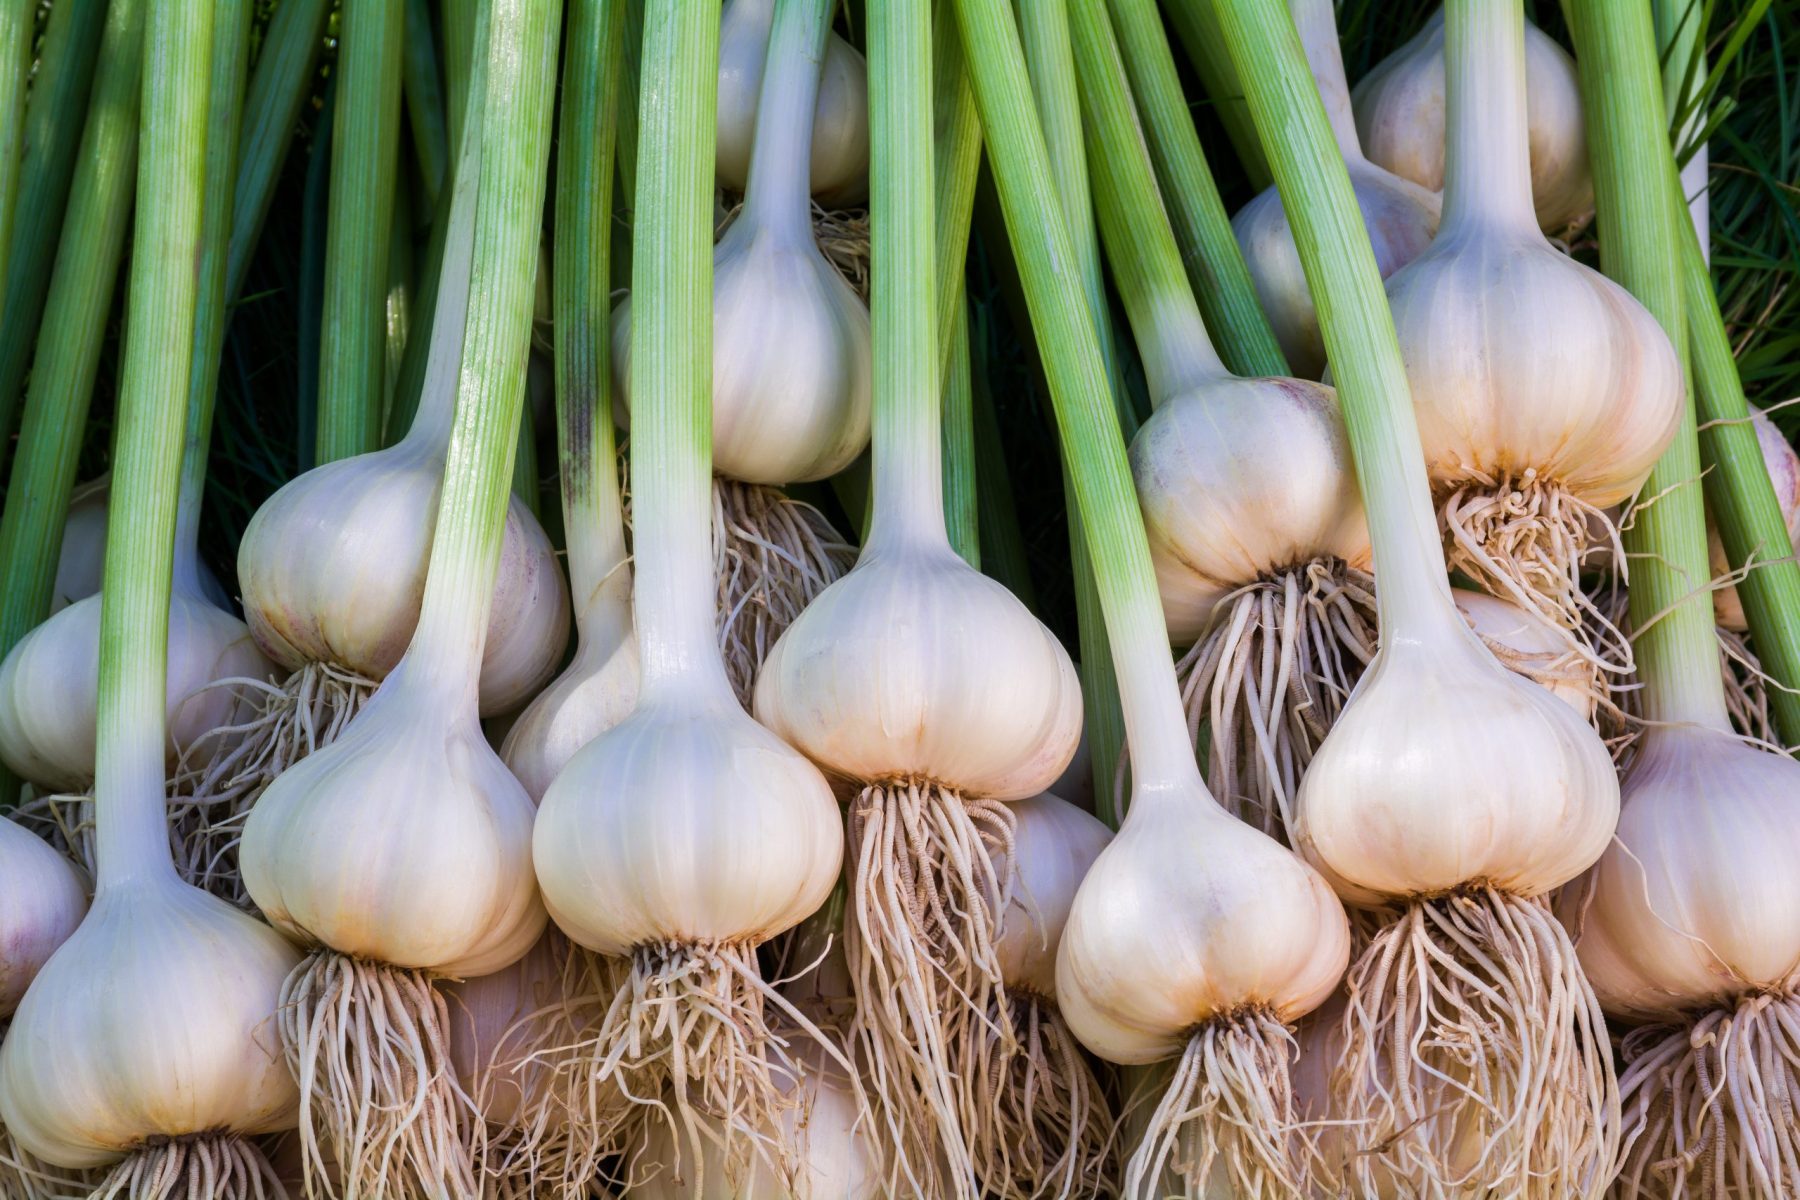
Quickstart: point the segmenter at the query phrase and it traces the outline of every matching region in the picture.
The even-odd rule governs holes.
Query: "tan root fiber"
[[[1028,1200],[1106,1196],[1116,1194],[1112,1156],[1113,1115],[1104,1089],[1052,1001],[1017,990],[1003,995],[996,993],[990,1019],[1001,1035],[974,1023],[965,1024],[951,1054],[960,1118],[978,1179],[988,1193],[1004,1200]]]
[[[1190,1195],[1281,1197],[1304,1195],[1315,1149],[1297,1119],[1290,1070],[1297,1051],[1292,1033],[1274,1014],[1256,1008],[1215,1016],[1193,1032],[1125,1167],[1122,1195],[1129,1200],[1160,1200],[1172,1175]]]
[[[353,1197],[399,1195],[406,1179],[419,1179],[434,1194],[473,1195],[483,1129],[472,1102],[458,1083],[450,1050],[448,1008],[428,973],[348,957],[328,949],[318,949],[302,961],[285,982],[277,1021],[286,1056],[301,1090],[301,1150],[308,1196]]]
[[[51,1200],[72,1195],[85,1195],[92,1191],[93,1183],[82,1178],[80,1173],[47,1165],[17,1143],[4,1124],[0,1122],[0,1198],[7,1200]],[[5,1032],[0,1025],[0,1036]]]
[[[1220,603],[1208,631],[1176,664],[1191,736],[1198,748],[1203,725],[1211,731],[1210,751],[1205,758],[1209,788],[1229,812],[1285,844],[1291,805],[1302,774],[1377,646],[1373,577],[1335,561],[1318,560],[1242,587]]]
[[[746,710],[750,709],[756,674],[778,637],[810,601],[852,567],[857,553],[816,509],[771,487],[716,477],[713,490],[713,544],[720,646],[732,687]]]
[[[864,1058],[866,1077],[900,1146],[936,1145],[946,1181],[957,1194],[971,1185],[976,1166],[962,1127],[951,1046],[974,1037],[1012,1038],[1012,1031],[997,1024],[992,1014],[1003,1011],[1005,994],[997,948],[999,916],[1011,903],[1012,879],[997,868],[996,858],[1012,861],[1016,819],[1004,802],[968,799],[932,783],[895,781],[865,785],[851,808],[849,855],[853,870],[845,945],[857,1002],[851,1033]]]
[[[118,1163],[91,1195],[91,1200],[285,1200],[286,1191],[265,1157],[252,1142],[229,1134],[205,1134],[173,1139],[156,1139]]]
[[[1627,1143],[1623,1168],[1611,1194],[1622,1200],[1759,1200],[1800,1194],[1800,998],[1762,993],[1741,997],[1733,1006],[1712,1010],[1684,1024],[1638,1027],[1624,1038],[1621,1082]]]
[[[1583,591],[1581,577],[1592,556],[1596,566],[1609,548],[1615,565],[1627,561],[1612,516],[1529,468],[1522,476],[1497,479],[1478,475],[1462,482],[1441,498],[1438,517],[1446,535],[1446,557],[1450,569],[1463,571],[1494,595],[1510,599],[1540,615],[1567,635],[1571,646],[1605,672],[1630,673],[1634,662],[1629,638]],[[1604,531],[1605,543],[1596,543],[1595,531]]]
[[[1362,1194],[1373,1194],[1381,1179],[1427,1182],[1467,1194],[1541,1200],[1597,1194],[1619,1160],[1620,1106],[1603,1015],[1576,959],[1571,939],[1541,899],[1517,897],[1490,887],[1472,886],[1433,898],[1416,900],[1375,938],[1349,968],[1343,1031],[1345,1054],[1332,1078],[1333,1105],[1361,1147],[1349,1166]]]

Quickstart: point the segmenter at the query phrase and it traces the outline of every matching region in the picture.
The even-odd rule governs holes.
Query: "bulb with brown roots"
[[[953,1079],[959,1083],[954,1096],[977,1178],[986,1192],[1003,1200],[1096,1196],[1111,1189],[1113,1117],[1109,1098],[1055,1004],[1055,955],[1071,903],[1090,865],[1111,839],[1110,829],[1088,813],[1048,793],[1010,805],[1015,825],[1011,852],[998,868],[1012,880],[1010,905],[1001,912],[996,946],[1004,988],[990,994],[986,1020],[962,1022],[947,1050]]]

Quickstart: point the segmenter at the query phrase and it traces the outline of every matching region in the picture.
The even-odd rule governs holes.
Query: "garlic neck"
[[[1444,230],[1481,227],[1541,240],[1532,197],[1527,111],[1524,17],[1518,0],[1449,0],[1445,7],[1446,120]]]
[[[1228,378],[1230,374],[1215,350],[1191,292],[1183,288],[1147,298],[1144,304],[1133,307],[1130,315],[1140,350],[1152,407],[1157,408],[1173,397],[1188,392],[1206,383]]]
[[[169,845],[164,787],[164,695],[160,686],[154,693],[134,687],[122,703],[100,707],[95,778],[96,896],[132,883],[177,883],[178,879]]]
[[[805,245],[811,241],[810,159],[814,115],[833,0],[779,0],[769,38],[757,115],[743,219]]]
[[[1643,711],[1649,724],[1644,735],[1647,743],[1666,734],[1696,727],[1736,736],[1729,719],[1717,644],[1713,637],[1668,637],[1658,645],[1655,670],[1640,669]]]
[[[1347,162],[1361,162],[1364,157],[1357,134],[1336,26],[1332,0],[1288,0],[1290,10],[1340,151]]]
[[[641,676],[640,696],[645,704],[695,688],[731,699],[730,685],[717,647],[715,623],[716,586],[710,543],[712,523],[712,485],[708,454],[659,454],[654,457],[656,482],[633,478],[634,530],[639,547],[656,547],[655,552],[640,552],[634,561],[633,616],[637,629]],[[643,420],[635,424],[637,452],[633,459],[634,476],[652,465],[644,453]]]
[[[927,376],[908,381],[876,381],[877,399],[874,409],[872,446],[873,514],[864,554],[870,556],[907,549],[950,550],[945,522],[942,481],[941,420],[937,397],[926,392]]]

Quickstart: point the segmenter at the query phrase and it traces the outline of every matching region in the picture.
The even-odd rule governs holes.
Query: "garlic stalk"
[[[1692,412],[1684,404],[1680,431],[1646,486],[1660,497],[1641,511],[1626,539],[1641,563],[1632,580],[1631,599],[1647,726],[1626,776],[1617,838],[1585,881],[1585,903],[1574,920],[1583,965],[1608,1012],[1626,1024],[1621,1081],[1629,1140],[1615,1194],[1630,1200],[1647,1195],[1783,1195],[1800,1186],[1789,1100],[1800,1086],[1794,1055],[1800,960],[1800,906],[1789,858],[1800,769],[1789,756],[1756,750],[1730,735],[1704,589],[1707,562],[1699,490],[1701,455]],[[1648,9],[1583,2],[1572,6],[1577,45],[1594,76],[1585,93],[1593,138],[1603,265],[1645,301],[1685,348],[1688,316],[1700,327],[1711,321],[1683,279],[1699,257],[1682,215],[1661,96],[1655,37]],[[1666,253],[1669,244],[1682,245],[1685,262]],[[1709,336],[1693,341],[1705,359]],[[1704,1154],[1689,1152],[1703,1136]]]
[[[99,858],[94,907],[33,981],[0,1049],[0,1117],[26,1150],[59,1167],[112,1167],[96,1194],[144,1200],[259,1197],[278,1184],[249,1136],[292,1127],[297,1101],[295,1084],[265,1036],[296,953],[279,935],[254,918],[179,880],[170,851],[164,813],[165,647],[176,531],[176,496],[193,352],[206,149],[219,127],[208,120],[208,88],[240,89],[248,53],[249,5],[182,0],[154,6],[145,45],[143,140],[134,262],[103,597],[96,794]]]
[[[822,254],[813,233],[804,166],[813,135],[812,120],[831,8],[830,0],[810,0],[802,7],[778,4],[761,89],[754,161],[742,210],[715,248],[713,265],[712,464],[718,477],[713,516],[719,635],[734,688],[747,708],[758,668],[782,630],[815,595],[848,568],[850,550],[815,510],[781,495],[779,485],[831,476],[850,464],[868,443],[870,401],[870,330],[868,308]],[[632,299],[625,300],[613,314],[613,363],[620,396],[632,400]]]
[[[850,208],[864,201],[868,190],[869,128],[867,66],[862,55],[833,31],[825,39],[817,98],[813,104],[811,145],[809,155],[809,192],[828,208]],[[728,0],[722,12],[716,122],[718,184],[727,190],[743,194],[752,171],[759,108],[777,0]]]
[[[1385,311],[1377,262],[1359,222],[1348,173],[1337,168],[1326,114],[1305,90],[1302,43],[1275,0],[1220,0],[1222,26],[1291,217],[1310,286],[1315,290],[1368,518],[1378,581],[1379,650],[1300,783],[1291,836],[1349,903],[1369,910],[1378,928],[1349,971],[1343,1059],[1332,1084],[1339,1115],[1359,1124],[1353,1170],[1360,1195],[1389,1175],[1416,1189],[1434,1185],[1535,1197],[1593,1194],[1603,1186],[1619,1144],[1619,1109],[1601,1015],[1566,936],[1541,899],[1601,856],[1618,814],[1618,788],[1605,747],[1569,705],[1498,664],[1455,610],[1451,597],[1402,357]],[[1459,54],[1479,51],[1517,64],[1523,21],[1515,0],[1452,0],[1447,15],[1453,81]],[[1456,1085],[1456,1070],[1480,1071],[1485,1084],[1476,1092]],[[1459,1030],[1453,1045],[1435,1037],[1446,1026]]]
[[[402,658],[337,740],[283,772],[259,798],[244,829],[240,857],[245,885],[264,914],[310,950],[283,986],[278,1031],[304,1095],[301,1130],[309,1187],[331,1190],[330,1168],[349,1194],[470,1194],[475,1186],[473,1110],[448,1057],[448,1011],[437,978],[492,973],[524,956],[547,922],[530,864],[532,800],[484,740],[479,721],[479,681],[508,544],[511,472],[529,353],[535,249],[543,205],[560,13],[556,0],[496,0],[478,43],[479,118],[467,122],[465,147],[479,141],[479,196],[469,238],[467,321],[462,323],[454,421],[416,628]]]
[[[1341,972],[1348,953],[1348,924],[1324,880],[1281,846],[1218,809],[1199,776],[1187,732],[1123,445],[1107,401],[1104,368],[1089,316],[1073,279],[1057,265],[1069,261],[1068,235],[1053,204],[1046,153],[1030,115],[1021,55],[1010,12],[1000,0],[958,0],[958,10],[1007,226],[1029,298],[1083,520],[1093,534],[1097,577],[1119,681],[1132,764],[1132,801],[1121,830],[1086,874],[1060,939],[1056,977],[1058,1006],[1074,1034],[1090,1049],[1113,1061],[1142,1063],[1179,1056],[1178,1080],[1153,1113],[1153,1132],[1127,1165],[1124,1191],[1135,1198],[1150,1194],[1176,1147],[1190,1189],[1232,1177],[1248,1190],[1297,1191],[1304,1185],[1287,1078],[1285,1023],[1322,1001]]]
[[[631,589],[614,439],[608,325],[613,155],[623,37],[623,0],[570,0],[556,177],[554,305],[558,461],[569,574],[574,600],[577,647],[572,661],[519,716],[507,734],[500,755],[536,802],[579,747],[629,714],[638,691],[638,663],[630,603]]]
[[[1287,0],[1293,23],[1297,26],[1342,159],[1348,171],[1367,237],[1373,246],[1379,271],[1384,279],[1424,252],[1439,228],[1440,198],[1435,194],[1367,160],[1358,139],[1335,26],[1332,0]],[[1277,190],[1270,186],[1233,216],[1232,224],[1259,295],[1291,370],[1300,378],[1319,378],[1326,367],[1326,355],[1316,311],[1296,248],[1293,230]]]
[[[939,363],[932,260],[934,223],[928,11],[924,0],[899,0],[871,21],[872,207],[876,372],[873,521],[856,567],[815,599],[777,642],[757,683],[757,717],[823,767],[858,783],[849,826],[853,860],[846,948],[858,1004],[853,1030],[870,1070],[870,1084],[894,1125],[895,1151],[922,1194],[963,1196],[1008,1182],[978,1177],[953,1050],[1006,1003],[996,929],[1015,886],[1005,853],[1014,845],[1015,819],[1008,803],[1042,792],[1070,760],[1082,724],[1079,683],[1064,648],[1008,590],[967,565],[948,545],[942,498]]]
[[[261,718],[245,739],[249,777],[220,783],[256,789],[337,733],[402,657],[417,623],[459,390],[457,373],[472,285],[471,270],[481,154],[475,138],[465,138],[456,173],[420,406],[405,437],[392,447],[326,464],[287,482],[254,515],[239,546],[238,573],[247,620],[259,644],[290,676],[263,700]],[[567,637],[568,600],[551,545],[526,506],[511,501],[481,666],[480,707],[488,715],[514,711],[541,688],[560,663]],[[525,259],[536,264],[535,245]]]
[[[831,890],[842,863],[842,826],[830,786],[810,763],[747,715],[731,689],[715,633],[710,546],[711,208],[710,171],[718,27],[716,3],[650,6],[645,15],[633,248],[635,397],[631,477],[635,540],[634,606],[642,677],[636,709],[576,753],[542,798],[533,834],[533,857],[546,903],[559,928],[588,950],[629,959],[629,976],[595,1030],[574,1049],[571,1069],[585,1070],[596,1087],[615,1082],[639,1104],[657,1106],[647,1119],[675,1121],[688,1154],[700,1112],[727,1118],[727,1153],[751,1129],[768,1128],[784,1103],[778,1077],[791,1067],[772,1031],[768,1007],[783,1005],[760,976],[756,947],[815,910]],[[784,0],[778,28],[797,11]]]
[[[1414,37],[1382,61],[1358,82],[1351,96],[1358,138],[1372,163],[1425,188],[1441,192],[1446,180],[1446,104],[1444,15],[1441,7]],[[1561,46],[1527,20],[1525,27],[1527,119],[1532,204],[1540,229],[1559,235],[1586,219],[1593,211],[1593,188],[1575,63]]]
[[[1456,5],[1447,6],[1448,158],[1443,226],[1429,249],[1386,283],[1451,564],[1490,590],[1531,606],[1568,631],[1572,645],[1587,646],[1580,627],[1590,608],[1580,584],[1592,540],[1616,537],[1605,509],[1633,495],[1675,433],[1684,385],[1673,346],[1648,312],[1621,287],[1552,247],[1537,227],[1529,187],[1523,22],[1502,4],[1473,11],[1459,37]],[[1603,630],[1600,644],[1589,651],[1613,671],[1629,669],[1630,650],[1616,630]]]
[[[1076,0],[1073,15],[1102,229],[1115,277],[1142,354],[1154,414],[1130,442],[1130,457],[1170,642],[1185,649],[1177,670],[1193,736],[1209,727],[1208,783],[1226,809],[1277,838],[1284,838],[1294,787],[1360,668],[1374,652],[1368,537],[1341,417],[1330,387],[1294,378],[1242,378],[1229,372],[1215,351],[1187,280],[1138,123],[1121,55],[1102,5]]]

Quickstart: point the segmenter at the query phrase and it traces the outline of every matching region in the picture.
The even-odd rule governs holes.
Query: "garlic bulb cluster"
[[[811,112],[812,131],[809,167],[809,190],[825,207],[849,208],[866,198],[869,157],[868,68],[861,53],[833,32],[826,39],[817,96]],[[727,190],[742,193],[751,175],[768,46],[774,18],[775,0],[728,0],[723,12],[720,33],[716,146],[718,183]]]
[[[97,593],[72,604],[26,635],[0,663],[0,761],[40,788],[77,792],[92,785],[95,776],[97,690],[100,646],[101,598]],[[273,671],[243,623],[205,598],[190,556],[187,570],[179,572],[171,600],[166,685],[166,753],[169,766],[208,732],[233,723],[243,712],[244,700],[233,688],[213,685],[233,679],[266,680]]]
[[[1439,227],[1439,196],[1374,164],[1365,157],[1357,137],[1336,32],[1332,0],[1288,0],[1345,161],[1380,272],[1385,278],[1425,251]],[[1232,225],[1263,306],[1293,373],[1306,378],[1318,379],[1326,368],[1324,343],[1291,230],[1277,191],[1271,186],[1234,215]]]
[[[1751,420],[1768,474],[1789,531],[1790,539],[1800,539],[1800,455],[1776,426],[1761,410],[1753,408]],[[1719,626],[1740,633],[1749,628],[1740,598],[1734,586],[1717,588],[1713,594],[1715,616]],[[1719,533],[1709,520],[1708,531],[1711,570],[1716,578],[1730,573],[1729,562]]]
[[[1585,602],[1580,585],[1593,524],[1601,511],[1633,495],[1674,436],[1683,403],[1683,375],[1674,349],[1657,321],[1622,287],[1557,250],[1542,235],[1532,210],[1527,158],[1524,53],[1516,15],[1500,8],[1469,19],[1480,27],[1459,43],[1453,19],[1448,49],[1448,168],[1443,227],[1427,252],[1387,280],[1387,291],[1452,567],[1463,569],[1490,591],[1536,607],[1578,643]],[[1624,646],[1603,646],[1593,652],[1629,657]]]
[[[1444,16],[1441,8],[1411,40],[1387,57],[1358,82],[1351,96],[1359,142],[1370,161],[1398,176],[1431,190],[1442,190],[1445,182],[1446,78],[1444,55]],[[1525,58],[1531,193],[1538,225],[1551,234],[1562,232],[1591,213],[1594,203],[1579,85],[1574,61],[1557,42],[1528,21],[1525,26]]]
[[[0,818],[0,952],[0,1021],[10,1016],[45,963],[77,927],[88,908],[87,888],[71,864],[42,840],[10,819]]]

